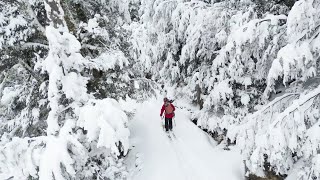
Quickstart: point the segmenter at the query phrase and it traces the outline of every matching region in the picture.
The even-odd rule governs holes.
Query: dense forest
[[[320,179],[320,1],[314,0],[113,0],[1,0],[0,5],[0,179],[39,179],[43,180],[78,179],[128,179],[128,170],[123,160],[130,152],[128,124],[135,111],[121,105],[126,101],[143,102],[156,95],[163,87],[172,87],[175,91],[171,98],[182,99],[197,107],[190,120],[220,143],[225,142],[230,146],[238,146],[244,158],[247,178],[251,179],[260,177],[284,179],[294,170],[298,172],[297,178],[305,180]]]

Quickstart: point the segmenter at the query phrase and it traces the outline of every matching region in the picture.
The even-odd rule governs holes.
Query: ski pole
[[[163,119],[163,116],[161,116],[161,125],[164,131]]]
[[[160,117],[160,124],[163,129],[162,121],[162,117]]]

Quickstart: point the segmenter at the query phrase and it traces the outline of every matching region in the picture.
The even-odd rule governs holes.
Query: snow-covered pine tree
[[[13,178],[18,179],[38,178],[43,179],[66,179],[101,178],[122,179],[126,177],[126,170],[119,157],[125,155],[128,149],[128,140],[127,117],[118,103],[114,100],[106,97],[119,98],[134,94],[134,75],[124,71],[130,64],[129,44],[124,40],[128,35],[124,29],[126,21],[130,21],[127,1],[91,1],[83,4],[78,1],[32,1],[22,0],[13,2],[9,1],[0,2],[9,11],[1,11],[1,27],[0,31],[1,53],[0,93],[1,105],[1,150],[0,172],[1,179]],[[105,79],[112,79],[104,85]]]
[[[41,135],[43,135],[46,124],[41,120],[45,119],[48,112],[47,103],[44,99],[46,98],[46,94],[40,93],[40,84],[48,78],[44,75],[39,75],[34,69],[37,58],[42,58],[48,53],[48,47],[46,38],[44,34],[45,30],[44,26],[46,20],[46,16],[41,16],[45,12],[43,3],[40,1],[1,1],[1,10],[0,14],[1,18],[0,39],[0,79],[1,83],[0,87],[1,129],[1,135],[6,132],[10,132],[10,137],[14,136],[23,137],[27,136],[31,137]]]
[[[320,30],[320,15],[316,13],[319,9],[320,3],[316,1],[310,0],[306,0],[304,1],[298,1],[292,8],[288,17],[287,27],[286,32],[288,36],[288,44],[279,51],[273,63],[268,76],[268,86],[266,89],[266,93],[273,91],[276,84],[276,79],[282,78],[283,84],[287,84],[293,81],[300,81],[304,82],[311,78],[319,75],[317,69],[319,66],[319,56],[320,40],[319,36]]]
[[[319,170],[319,144],[320,138],[318,133],[319,129],[319,69],[319,34],[320,21],[318,13],[320,6],[318,1],[300,0],[294,4],[288,16],[286,33],[288,38],[285,46],[280,49],[268,73],[267,86],[265,90],[265,95],[268,96],[276,90],[279,84],[283,84],[287,93],[281,97],[275,99],[269,104],[262,109],[253,114],[249,114],[241,124],[232,127],[228,135],[232,139],[236,138],[237,143],[241,148],[247,159],[246,165],[251,173],[263,175],[263,170],[272,171],[283,175],[293,173],[297,173],[297,178],[302,179],[318,179],[320,175]],[[269,164],[266,168],[265,164]]]

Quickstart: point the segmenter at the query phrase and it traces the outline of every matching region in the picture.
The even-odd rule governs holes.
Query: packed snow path
[[[162,103],[158,101],[150,101],[139,105],[134,119],[130,125],[131,135],[131,141],[134,147],[130,153],[135,159],[135,163],[130,171],[133,180],[221,180],[239,180],[244,179],[243,164],[240,155],[235,151],[225,151],[220,148],[216,147],[216,143],[209,138],[203,131],[198,128],[188,119],[186,110],[176,108],[176,126],[174,126],[174,133],[176,137],[170,140],[162,128],[159,115]]]

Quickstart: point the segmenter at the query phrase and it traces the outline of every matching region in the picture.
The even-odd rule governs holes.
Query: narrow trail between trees
[[[151,100],[142,104],[138,107],[134,118],[129,126],[131,133],[131,142],[134,147],[130,153],[129,158],[134,160],[130,174],[131,179],[136,180],[224,180],[239,180],[244,179],[244,170],[242,160],[240,154],[235,150],[225,151],[214,143],[210,142],[207,134],[206,134],[189,120],[187,110],[176,108],[176,114],[174,130],[175,137],[169,138],[162,128],[160,116],[161,101]]]

